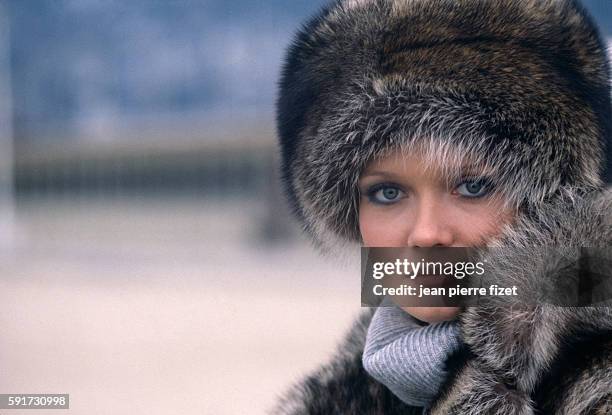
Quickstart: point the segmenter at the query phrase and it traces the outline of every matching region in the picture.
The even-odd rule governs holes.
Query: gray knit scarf
[[[369,326],[363,357],[363,364],[366,371],[374,378],[389,388],[396,396],[409,405],[426,408],[430,406],[447,375],[445,364],[449,355],[460,347],[462,340],[458,324],[455,320],[425,325],[386,299],[376,311]]]

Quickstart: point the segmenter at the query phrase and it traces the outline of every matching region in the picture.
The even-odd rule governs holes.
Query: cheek
[[[405,246],[405,236],[406,232],[405,228],[409,220],[405,211],[396,207],[389,207],[385,208],[375,207],[367,203],[362,203],[360,207],[359,216],[359,222],[360,230],[364,246],[369,247],[390,247],[395,246],[400,247]]]
[[[506,224],[511,220],[512,216],[508,211],[504,211],[501,203],[490,203],[492,204],[483,203],[483,204],[472,206],[468,209],[457,209],[456,212],[457,217],[455,223],[457,235],[461,241],[461,245],[468,246],[480,244],[498,235]]]

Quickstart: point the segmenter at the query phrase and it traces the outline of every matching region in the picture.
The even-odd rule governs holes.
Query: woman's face
[[[509,208],[505,208],[502,199],[494,197],[486,177],[474,176],[467,165],[464,170],[465,177],[449,185],[439,170],[430,166],[428,170],[418,156],[398,152],[370,163],[364,171],[359,182],[360,195],[359,222],[362,239],[365,246],[378,247],[466,247],[486,244],[487,240],[499,234],[504,225],[511,221],[515,215]],[[406,312],[423,321],[430,322],[451,320],[460,313],[460,307],[403,307]]]

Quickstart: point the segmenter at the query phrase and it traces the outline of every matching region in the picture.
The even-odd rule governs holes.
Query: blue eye
[[[371,202],[381,204],[391,204],[397,202],[401,197],[403,193],[398,187],[393,185],[387,184],[380,184],[374,186],[368,190],[368,197]]]
[[[457,192],[463,196],[471,198],[475,198],[482,197],[489,193],[491,188],[490,183],[485,179],[477,179],[475,180],[466,180],[461,183],[457,188]]]

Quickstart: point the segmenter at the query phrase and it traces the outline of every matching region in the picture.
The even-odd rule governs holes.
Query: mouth
[[[442,287],[446,285],[450,285],[452,282],[452,277],[444,275],[427,275],[423,276],[419,276],[415,278],[415,282],[419,283],[425,287]]]

